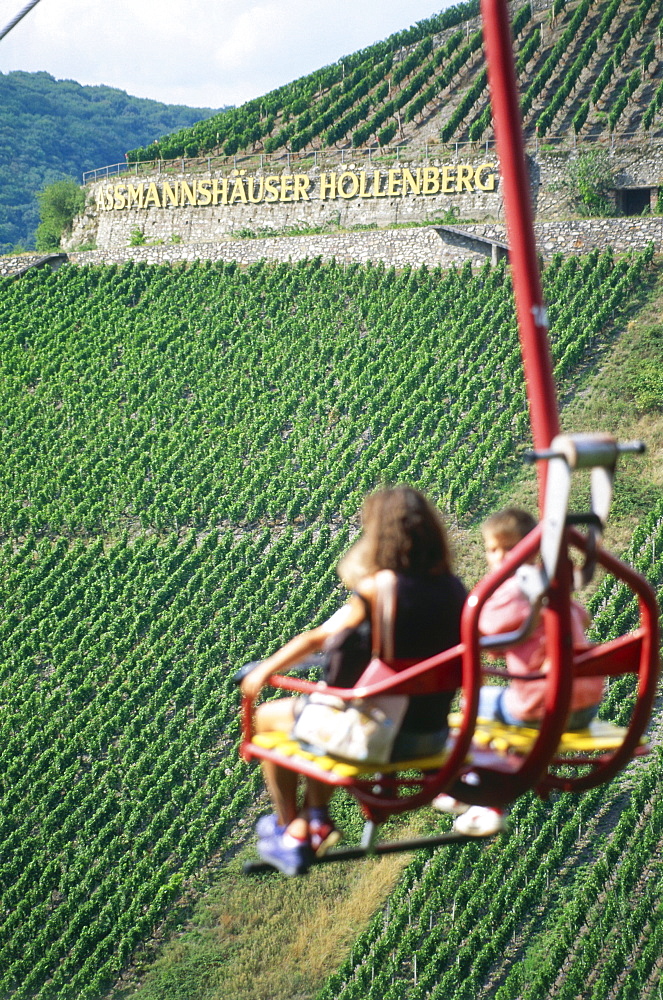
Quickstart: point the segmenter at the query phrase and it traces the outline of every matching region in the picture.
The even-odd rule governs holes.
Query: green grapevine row
[[[0,313],[0,431],[6,461],[0,471],[0,829],[0,993],[12,999],[94,998],[111,983],[193,876],[232,839],[261,786],[257,771],[237,760],[238,718],[232,671],[245,659],[261,657],[309,622],[332,613],[341,600],[332,569],[357,529],[355,514],[365,492],[384,480],[414,480],[464,521],[487,509],[518,462],[515,452],[528,435],[510,282],[505,266],[447,272],[309,262],[296,265],[156,267],[66,268],[3,284]],[[606,337],[651,263],[650,253],[615,261],[610,253],[566,262],[557,257],[545,273],[558,378],[564,383]],[[393,934],[377,951],[405,963]],[[416,879],[410,894],[415,917]]]

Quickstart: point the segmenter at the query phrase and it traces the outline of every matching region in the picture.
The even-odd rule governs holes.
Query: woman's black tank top
[[[394,636],[394,654],[397,659],[424,659],[455,645],[460,641],[460,617],[467,593],[461,581],[451,573],[425,577],[397,574],[397,597]],[[444,727],[454,691],[412,697],[401,729],[413,732],[436,732]]]

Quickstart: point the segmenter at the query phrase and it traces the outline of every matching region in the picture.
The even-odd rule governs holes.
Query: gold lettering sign
[[[439,170],[434,167],[430,167],[422,169],[422,194],[427,195],[437,194],[440,190],[440,181]]]
[[[402,172],[403,176],[402,180],[403,184],[403,196],[407,195],[409,188],[415,196],[421,194],[421,168],[417,168],[415,177],[409,169],[405,168]]]
[[[352,171],[345,171],[338,177],[338,193],[342,198],[349,199],[357,196],[359,189],[360,183],[358,174]]]
[[[293,179],[294,185],[294,200],[310,200],[308,192],[311,184],[310,178],[306,175],[294,175]]]
[[[198,188],[197,205],[204,206],[211,204],[212,199],[211,180],[200,180],[198,183]]]
[[[268,176],[265,180],[265,201],[270,202],[277,202],[279,198],[279,176]]]
[[[226,178],[196,179],[192,181],[120,183],[103,185],[96,189],[96,203],[98,211],[118,211],[135,209],[199,207],[223,205],[292,203],[311,200],[312,179],[306,174],[288,174],[247,177],[245,169],[236,169]],[[496,190],[496,165],[484,162],[477,167],[466,164],[440,167],[392,168],[383,173],[379,169],[365,170],[322,171],[318,179],[317,196],[318,201],[386,198],[427,197],[440,194],[460,194],[476,192],[492,192]]]
[[[132,208],[132,204],[136,203],[138,208],[143,208],[144,189],[144,185],[142,184],[135,186],[132,184],[128,184],[128,208]]]
[[[147,208],[152,206],[161,207],[161,204],[158,190],[155,183],[153,182],[149,184],[143,202],[143,207]]]
[[[399,195],[403,193],[401,188],[402,180],[402,169],[390,169],[388,172],[388,195],[391,196]]]
[[[164,182],[162,186],[162,206],[164,209],[168,205],[178,207],[179,191],[177,184],[176,184],[174,189],[169,182]]]
[[[456,191],[460,192],[465,189],[471,192],[472,190],[472,180],[474,176],[474,171],[471,166],[463,165],[459,165],[457,169],[456,178]]]
[[[212,182],[212,205],[223,204],[227,204],[228,183],[226,179],[219,180],[215,179]]]
[[[329,198],[336,199],[336,172],[332,171],[329,175],[323,172],[320,176],[319,197],[320,200],[326,200]]]
[[[495,191],[495,168],[493,164],[487,163],[479,166],[474,173],[474,183],[476,188],[483,191]]]
[[[258,178],[250,178],[248,182],[248,198],[250,203],[258,204],[263,201],[265,193],[265,180],[262,176]],[[256,184],[258,184],[258,188],[256,193]]]
[[[455,168],[446,166],[442,168],[441,175],[441,192],[445,194],[449,193],[453,193],[454,189],[455,172]]]

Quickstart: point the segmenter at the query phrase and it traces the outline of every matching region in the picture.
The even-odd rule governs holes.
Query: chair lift
[[[512,550],[502,566],[479,582],[469,596],[462,615],[460,645],[363,689],[325,689],[345,699],[388,693],[414,693],[463,687],[463,709],[448,748],[438,756],[383,765],[358,765],[305,752],[287,733],[253,735],[251,701],[243,699],[243,738],[240,751],[245,759],[266,759],[301,774],[346,789],[357,799],[367,820],[361,846],[330,851],[317,863],[433,846],[468,838],[455,834],[382,844],[376,843],[377,826],[391,815],[418,808],[445,790],[471,803],[502,807],[532,788],[544,796],[553,788],[579,792],[611,779],[641,748],[641,743],[655,695],[658,672],[658,610],[655,595],[645,579],[602,548],[599,540],[609,511],[615,467],[620,452],[644,450],[640,443],[620,444],[608,434],[561,435],[548,341],[547,317],[540,285],[506,0],[482,0],[483,27],[494,121],[500,162],[519,330],[534,443],[530,459],[537,463],[541,523]],[[549,663],[546,711],[539,730],[477,725],[477,709],[482,673],[499,673],[481,666],[482,652],[496,652],[524,639],[539,613],[543,614]],[[597,564],[626,584],[638,597],[641,621],[634,633],[578,651],[571,649],[570,591],[590,581]],[[596,726],[587,733],[565,734],[574,676],[614,676],[631,673],[638,677],[637,702],[627,728]],[[497,587],[515,572],[533,610],[529,620],[517,634],[480,637],[478,623],[482,607]],[[578,515],[567,511],[572,472],[591,468],[590,511]],[[291,676],[272,676],[270,685],[305,694],[315,689],[314,682]],[[585,555],[582,567],[574,572],[569,553],[574,549]],[[260,861],[244,866],[248,872],[270,868]],[[462,783],[463,773],[472,770],[476,784]],[[574,776],[558,773],[559,765],[581,772]],[[528,563],[540,554],[540,568]]]
[[[541,525],[515,548],[499,571],[482,580],[467,600],[460,637],[479,657],[481,647],[495,649],[509,644],[514,637],[478,637],[478,617],[485,600],[507,576],[517,570],[534,612],[545,602],[546,643],[550,663],[546,713],[539,731],[533,731],[530,750],[523,756],[506,755],[500,763],[494,758],[478,769],[480,786],[463,786],[464,797],[481,804],[502,806],[531,787],[544,794],[553,786],[578,791],[610,779],[635,754],[652,710],[658,672],[658,611],[654,592],[641,576],[601,548],[599,539],[609,512],[615,466],[620,452],[644,450],[640,443],[620,445],[609,434],[561,435],[548,341],[547,318],[540,283],[513,60],[506,0],[482,0],[483,28],[494,122],[501,169],[518,322],[534,444],[531,459],[537,463]],[[597,674],[602,676],[633,673],[638,675],[638,700],[627,731],[612,736],[612,752],[600,759],[564,756],[566,764],[590,770],[572,779],[553,774],[569,708],[573,676]],[[575,654],[569,643],[571,587],[588,583],[598,562],[639,596],[640,622],[636,633]],[[578,515],[567,512],[571,473],[579,469],[592,469],[590,512]],[[585,563],[574,579],[569,553],[575,547],[585,554]],[[543,564],[541,570],[523,565],[539,548]]]
[[[498,571],[483,579],[469,596],[463,617],[462,637],[477,642],[478,651],[500,652],[526,638],[539,612],[544,615],[551,668],[547,674],[531,674],[524,680],[548,679],[546,711],[540,730],[478,722],[471,753],[472,763],[460,769],[473,771],[474,785],[456,781],[451,793],[475,804],[502,806],[532,787],[544,797],[552,788],[579,792],[611,779],[633,756],[647,751],[641,743],[655,697],[658,675],[658,610],[655,595],[644,577],[600,547],[600,537],[608,515],[615,467],[619,453],[643,450],[639,441],[620,445],[607,434],[556,435],[547,451],[532,453],[531,460],[549,463],[542,522],[513,550]],[[556,615],[550,606],[561,576],[567,578],[567,600],[572,586],[578,590],[592,580],[597,564],[626,585],[639,599],[640,623],[634,632],[598,645],[575,650],[563,638],[571,635],[570,623],[558,625],[565,609]],[[594,721],[586,731],[564,733],[573,678],[584,676],[615,676],[632,673],[638,677],[638,699],[627,728]],[[478,616],[485,601],[513,571],[530,602],[532,613],[519,631],[506,635],[477,637]],[[592,488],[590,511],[580,514],[567,512],[572,471],[591,468]],[[583,564],[574,569],[568,556],[572,548],[585,555]],[[561,641],[552,646],[549,634],[555,627]],[[484,673],[507,678],[505,671],[484,669]],[[525,561],[538,554],[542,558],[540,567]],[[586,533],[579,532],[578,525],[586,525]],[[569,770],[583,772],[571,776]]]

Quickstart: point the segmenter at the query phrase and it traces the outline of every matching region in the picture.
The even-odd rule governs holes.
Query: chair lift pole
[[[412,839],[376,843],[369,849],[362,846],[336,848],[321,856],[313,858],[311,865],[315,866],[342,861],[357,860],[369,857],[376,857],[388,854],[409,852],[423,850],[434,850],[441,846],[449,846],[453,845],[462,846],[479,838],[469,835],[450,832],[437,835]],[[260,874],[273,871],[273,866],[266,862],[260,861],[245,861],[243,867],[244,874]]]
[[[20,21],[25,16],[36,6],[39,0],[31,0],[0,32],[0,40],[6,36]]]
[[[524,151],[519,103],[513,58],[510,26],[506,0],[482,0],[483,30],[505,210],[517,312],[535,450],[546,449],[559,431],[558,409],[548,342],[547,316],[543,301],[534,234],[529,180]],[[544,502],[540,483],[545,477],[545,463],[539,463],[540,505]]]
[[[521,348],[535,449],[547,449],[559,430],[558,408],[548,338],[548,327],[538,266],[528,172],[525,158],[520,109],[513,56],[510,22],[506,0],[481,0],[484,39],[506,219]],[[571,570],[566,554],[566,546],[562,546],[562,555],[548,593],[548,606],[551,612],[546,621],[546,638],[550,661],[549,684],[546,699],[546,712],[535,747],[520,771],[512,792],[534,786],[545,771],[561,736],[571,696],[572,675],[571,616],[570,608]],[[542,517],[545,503],[546,462],[538,462],[539,511]]]

